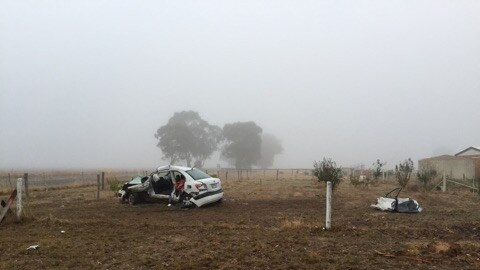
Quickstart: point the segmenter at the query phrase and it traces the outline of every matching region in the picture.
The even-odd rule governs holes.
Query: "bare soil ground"
[[[26,216],[22,222],[15,222],[12,214],[0,226],[0,269],[49,269],[53,268],[98,269],[193,269],[445,269],[480,269],[480,197],[464,189],[451,189],[446,193],[434,192],[406,191],[402,194],[417,199],[425,209],[421,214],[384,213],[368,208],[375,199],[396,186],[393,182],[380,184],[370,188],[354,188],[346,180],[334,194],[332,230],[324,231],[325,188],[308,177],[276,181],[272,179],[224,180],[225,201],[221,204],[199,209],[185,210],[170,208],[163,202],[133,206],[118,203],[110,190],[102,192],[100,201],[95,199],[95,186],[32,192],[25,209]],[[40,246],[38,250],[25,250],[34,243]]]

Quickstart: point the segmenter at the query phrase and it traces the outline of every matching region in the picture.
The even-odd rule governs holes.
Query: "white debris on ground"
[[[391,198],[390,198],[381,197],[377,198],[376,204],[372,204],[371,207],[379,210],[386,211],[394,211],[395,199]]]
[[[408,213],[417,213],[422,212],[423,209],[416,200],[408,198],[401,198],[393,199],[395,198],[378,197],[376,203],[371,205],[371,207],[379,210],[386,211]]]
[[[32,245],[27,248],[27,250],[35,250],[39,248],[39,247],[38,243],[37,245]]]

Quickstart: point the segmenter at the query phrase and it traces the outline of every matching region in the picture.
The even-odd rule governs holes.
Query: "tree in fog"
[[[274,162],[275,156],[282,153],[283,152],[283,148],[281,142],[278,138],[271,134],[266,133],[262,135],[261,150],[261,158],[258,163],[258,165],[262,168],[268,168],[272,166]]]
[[[243,168],[251,168],[251,166],[257,164],[261,157],[262,129],[252,121],[248,122],[238,122],[230,124],[226,124],[223,129],[223,135],[226,140],[226,142],[222,150],[222,156],[238,169]]]
[[[183,111],[175,113],[169,120],[168,123],[157,130],[155,137],[159,140],[157,145],[162,151],[164,159],[169,159],[171,164],[184,160],[190,168],[194,159],[195,165],[199,167],[203,166],[205,160],[209,158],[214,151],[218,149],[218,145],[222,138],[222,130],[217,126],[211,125],[206,121],[201,118],[197,111]]]

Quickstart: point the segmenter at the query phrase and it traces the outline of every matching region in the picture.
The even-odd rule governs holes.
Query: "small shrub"
[[[424,190],[428,190],[430,186],[432,181],[436,178],[437,174],[437,172],[435,169],[431,168],[426,168],[417,172],[417,177],[418,181],[422,183]]]
[[[116,192],[122,187],[122,183],[115,177],[107,177],[106,182],[107,180],[107,184],[108,184],[111,191]]]
[[[360,182],[360,177],[354,176],[355,175],[350,175],[349,178],[351,185],[353,185],[355,187],[361,186],[362,184],[361,180]]]
[[[350,178],[350,183],[355,187],[362,187],[366,188],[370,186],[374,185],[374,186],[378,184],[378,180],[373,177],[370,176],[372,175],[367,174],[365,175],[361,175],[357,176],[353,175],[350,175],[349,180]]]
[[[332,189],[335,189],[341,181],[342,177],[342,172],[341,167],[337,166],[336,164],[333,160],[324,158],[321,162],[314,161],[314,167],[313,174],[317,177],[319,182],[323,182],[327,183],[329,180],[332,184]]]
[[[372,168],[373,174],[372,172],[374,180],[378,180],[379,177],[382,176],[383,173],[382,168],[385,164],[386,166],[386,162],[381,162],[378,158],[377,160],[374,164],[373,162],[373,170]]]
[[[400,187],[404,188],[407,185],[410,180],[411,174],[414,169],[413,162],[410,158],[395,166],[395,175]]]

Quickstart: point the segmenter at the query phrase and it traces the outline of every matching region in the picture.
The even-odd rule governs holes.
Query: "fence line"
[[[108,185],[112,182],[125,182],[138,175],[144,175],[151,172],[142,168],[137,170],[46,170],[4,171],[0,171],[0,190],[11,190],[15,187],[11,179],[24,178],[25,194],[28,198],[28,189],[34,189],[36,190],[41,189],[46,191],[50,188],[59,186],[78,185],[97,185],[97,175],[100,174],[100,180],[101,190],[108,189]],[[312,177],[311,173],[312,169],[298,168],[276,169],[277,168],[261,169],[253,169],[215,168],[213,169],[205,169],[204,171],[225,181],[236,180],[257,179],[264,180],[268,178],[277,180],[294,179],[299,179]]]

